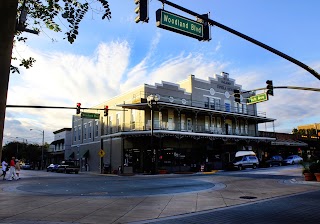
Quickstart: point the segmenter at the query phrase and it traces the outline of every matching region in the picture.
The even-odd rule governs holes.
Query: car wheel
[[[243,167],[241,165],[237,168],[239,168],[239,170],[243,170]]]
[[[272,167],[272,164],[270,162],[269,167]]]
[[[257,167],[257,165],[255,164],[253,164],[253,169],[256,169]]]
[[[291,164],[294,165],[295,163],[293,160]]]

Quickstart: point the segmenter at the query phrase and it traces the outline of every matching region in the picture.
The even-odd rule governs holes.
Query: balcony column
[[[195,115],[195,126],[196,126],[194,130],[195,130],[196,133],[198,131],[197,120],[197,116],[198,112],[196,110]]]
[[[181,109],[177,108],[176,109],[178,113],[178,126],[179,126],[177,130],[180,131],[181,131]]]

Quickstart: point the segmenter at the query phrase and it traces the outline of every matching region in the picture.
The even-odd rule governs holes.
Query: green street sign
[[[203,24],[181,16],[164,10],[159,8],[156,12],[156,21],[157,27],[158,27],[178,33],[195,38],[199,40],[203,40],[204,36],[203,27],[204,29]]]
[[[268,99],[268,97],[266,93],[262,93],[254,96],[251,96],[248,100],[247,104],[253,104],[265,101],[269,100]]]
[[[95,119],[99,119],[100,118],[100,114],[92,113],[82,112],[81,114],[81,118]]]

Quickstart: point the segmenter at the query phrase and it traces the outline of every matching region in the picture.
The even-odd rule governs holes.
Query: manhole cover
[[[258,197],[250,196],[242,196],[239,198],[244,199],[256,199]]]

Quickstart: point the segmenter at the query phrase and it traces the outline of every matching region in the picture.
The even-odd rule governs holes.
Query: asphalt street
[[[301,216],[310,223],[314,223],[315,219],[319,217],[318,213],[310,214],[320,209],[320,182],[309,182],[303,181],[300,167],[295,166],[262,169],[226,172],[218,172],[214,174],[203,173],[183,175],[174,174],[160,175],[139,175],[131,176],[103,175],[95,173],[68,174],[54,173],[42,171],[21,171],[22,180],[13,181],[0,181],[0,223],[33,223],[38,224],[47,223],[51,224],[84,223],[189,223],[277,223],[282,222],[301,223]]]

